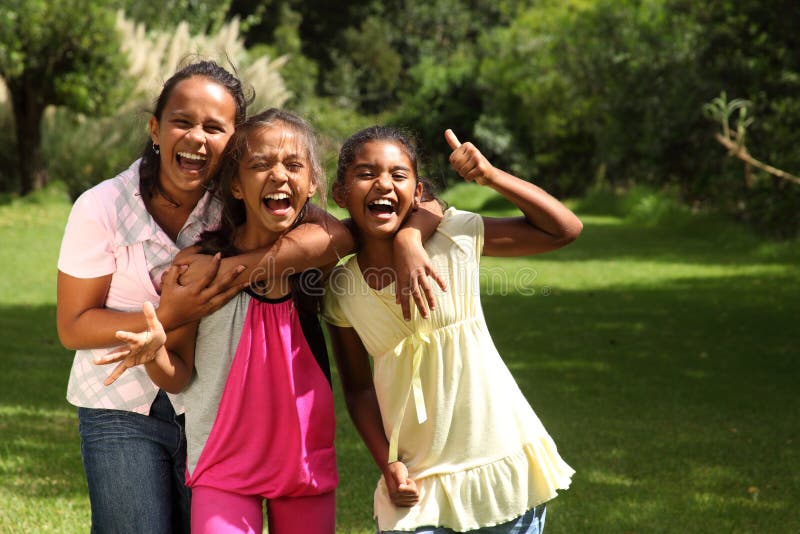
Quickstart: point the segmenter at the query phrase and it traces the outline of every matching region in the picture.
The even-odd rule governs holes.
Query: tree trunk
[[[20,184],[19,192],[22,196],[45,185],[47,181],[46,169],[44,168],[41,143],[41,126],[42,118],[45,107],[44,98],[37,89],[37,83],[32,83],[24,73],[21,79],[7,82],[11,99],[14,114]]]

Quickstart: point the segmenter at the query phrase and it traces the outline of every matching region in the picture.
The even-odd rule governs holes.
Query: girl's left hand
[[[95,357],[94,364],[103,365],[120,362],[106,379],[103,384],[108,386],[118,379],[128,368],[147,363],[155,359],[159,350],[166,341],[166,334],[161,323],[158,319],[153,304],[147,301],[142,305],[142,310],[147,323],[147,331],[137,333],[124,331],[116,331],[116,338],[126,343],[111,350],[103,356]]]
[[[444,135],[448,144],[453,150],[449,158],[449,161],[454,170],[467,181],[471,182],[475,182],[481,185],[490,185],[496,171],[495,167],[491,165],[484,155],[470,142],[462,144],[451,129],[447,129]]]

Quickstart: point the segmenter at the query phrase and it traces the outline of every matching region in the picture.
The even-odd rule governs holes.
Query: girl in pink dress
[[[334,533],[335,520],[335,490],[338,480],[334,445],[335,421],[328,363],[313,302],[315,283],[313,270],[303,277],[289,271],[270,275],[269,282],[251,286],[213,314],[196,323],[170,333],[167,347],[145,366],[153,381],[168,391],[184,391],[187,417],[187,484],[193,491],[191,518],[193,533],[262,532],[262,502],[266,498],[270,532]],[[302,221],[309,201],[323,180],[311,129],[305,121],[287,112],[272,109],[250,118],[235,133],[225,151],[219,174],[224,213],[219,230],[203,234],[200,242],[205,252],[227,256],[274,245],[283,237],[279,247],[292,247],[295,241],[283,235]]]

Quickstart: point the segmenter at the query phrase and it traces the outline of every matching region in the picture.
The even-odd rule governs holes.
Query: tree
[[[19,193],[25,194],[45,184],[46,177],[41,148],[41,120],[48,105],[65,106],[76,111],[96,115],[110,109],[126,89],[120,75],[127,59],[121,52],[115,24],[116,17],[111,1],[99,0],[4,0],[0,5],[0,74],[5,80],[11,100],[17,144],[18,170],[20,182]]]

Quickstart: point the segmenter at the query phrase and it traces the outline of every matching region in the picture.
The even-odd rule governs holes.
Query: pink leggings
[[[191,521],[191,533],[196,534],[221,534],[236,533],[261,534],[263,529],[262,497],[241,495],[213,488],[200,486],[192,488]],[[335,534],[335,491],[323,494],[303,497],[286,497],[267,500],[268,525],[270,534],[292,534],[301,532],[311,534]]]

